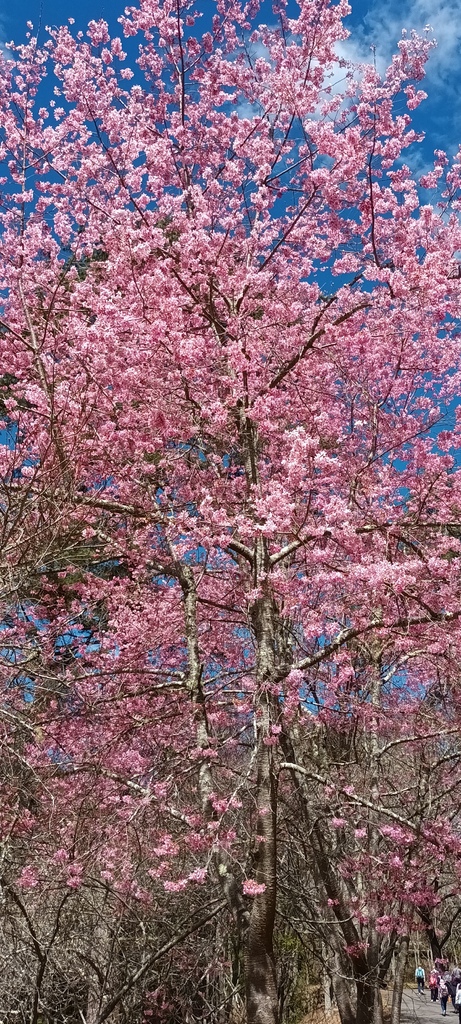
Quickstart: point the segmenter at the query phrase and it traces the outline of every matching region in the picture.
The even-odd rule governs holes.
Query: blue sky
[[[427,78],[423,86],[429,97],[413,115],[416,128],[426,132],[426,144],[421,148],[425,158],[430,159],[435,148],[442,148],[452,153],[458,149],[461,138],[461,0],[356,0],[352,0],[353,15],[347,20],[352,34],[346,46],[352,58],[369,59],[370,46],[375,44],[379,65],[383,66],[390,59],[403,28],[416,30],[421,33],[430,25],[430,36],[437,41],[437,47],[432,51],[427,69]]]
[[[347,21],[352,36],[345,46],[345,55],[361,60],[370,60],[372,44],[376,47],[378,66],[383,67],[394,50],[402,28],[422,30],[428,25],[432,26],[432,34],[437,40],[437,49],[432,52],[425,88],[430,97],[415,114],[415,127],[426,131],[427,139],[416,158],[416,169],[421,169],[430,162],[434,148],[442,148],[454,153],[461,139],[461,0],[356,0],[352,0],[353,13]],[[71,17],[75,18],[76,28],[83,28],[91,18],[105,17],[117,31],[116,19],[125,5],[125,0],[24,0],[5,6],[0,2],[0,39],[4,42],[9,40],[22,41],[28,19],[34,23],[34,27],[61,24]],[[197,0],[197,8],[207,7],[210,12],[214,9],[214,0]],[[290,0],[290,12],[295,13],[295,0]]]

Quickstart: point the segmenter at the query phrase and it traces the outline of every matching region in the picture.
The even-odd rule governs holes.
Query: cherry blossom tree
[[[396,862],[411,858],[414,807],[402,793],[386,804],[378,768],[391,744],[422,743],[428,730],[424,709],[438,657],[457,665],[460,617],[458,436],[459,338],[460,163],[437,150],[433,170],[418,183],[403,157],[419,141],[408,114],[426,97],[419,87],[431,43],[406,35],[384,76],[373,65],[354,66],[338,55],[348,3],[302,0],[296,19],[278,2],[270,25],[262,25],[257,2],[221,0],[201,13],[190,0],[142,0],[119,18],[124,42],[102,20],[75,34],[70,26],[51,30],[43,47],[33,35],[1,62],[1,336],[5,441],[0,454],[5,523],[2,673],[5,748],[15,759],[3,824],[6,846],[14,850],[17,828],[44,829],[40,859],[13,857],[6,884],[18,897],[61,863],[66,887],[76,891],[94,879],[143,899],[137,865],[176,910],[202,884],[211,897],[192,929],[222,908],[232,926],[236,965],[243,958],[248,1024],[277,1024],[279,1013],[274,935],[277,904],[279,798],[286,778],[314,780],[314,808],[345,801],[325,829],[317,817],[310,851],[320,865],[332,845],[331,833],[353,823],[361,873],[383,857],[392,908],[404,900]],[[377,902],[369,891],[367,938],[342,937],[354,962],[351,1010],[359,1024],[375,1012],[381,942],[376,932]],[[329,747],[343,742],[344,726],[359,735],[360,761],[351,781],[314,755],[316,729],[327,729]],[[91,850],[72,839],[81,806],[94,825]],[[458,837],[429,812],[444,849],[458,850]],[[98,993],[91,1020],[101,1024],[116,1006]],[[32,781],[33,801],[24,807],[22,772]],[[359,806],[367,813],[366,844],[360,845]],[[324,875],[320,889],[335,909]]]
[[[397,693],[392,677],[392,653],[388,644],[377,643],[371,644],[354,644],[352,664],[355,673],[346,690],[336,690],[336,706],[326,715],[322,706],[312,726],[294,732],[291,747],[284,741],[289,760],[281,765],[292,773],[294,803],[288,825],[287,854],[281,870],[284,907],[290,906],[290,918],[299,935],[305,930],[305,920],[311,921],[309,932],[317,937],[317,953],[329,973],[343,1024],[361,1018],[382,1022],[381,990],[385,987],[389,968],[398,951],[407,954],[410,935],[426,937],[434,959],[441,956],[459,912],[459,831],[457,826],[460,755],[456,705],[451,706],[449,694],[440,692],[441,662],[430,671],[429,657],[424,663],[426,679],[419,678],[418,701],[411,706],[409,698],[411,678],[405,674],[405,715],[396,713]],[[374,692],[375,715],[379,709],[380,731],[369,721],[361,721]],[[393,1020],[399,1021],[402,989],[393,984]],[[296,901],[291,900],[291,878],[297,877]],[[319,699],[320,679],[314,683]]]

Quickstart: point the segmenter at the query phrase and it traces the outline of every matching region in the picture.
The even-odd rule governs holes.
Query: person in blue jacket
[[[417,988],[419,993],[423,993],[425,984],[425,973],[424,968],[418,965],[415,971],[415,980],[417,984]]]

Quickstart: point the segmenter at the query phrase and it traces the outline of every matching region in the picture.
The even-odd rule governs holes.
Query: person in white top
[[[457,1010],[460,1024],[461,1024],[461,983],[458,983],[456,990],[454,1002],[455,1010]]]

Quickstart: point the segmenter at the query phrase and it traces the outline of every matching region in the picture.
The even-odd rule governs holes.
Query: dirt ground
[[[337,1010],[332,1010],[327,1013],[324,1009],[318,1009],[320,1010],[313,1011],[301,1019],[300,1024],[340,1024],[340,1018]]]

